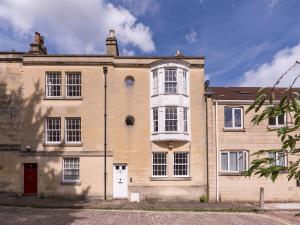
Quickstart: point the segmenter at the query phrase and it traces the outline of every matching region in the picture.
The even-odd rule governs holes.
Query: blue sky
[[[248,86],[252,85],[257,86],[263,82],[267,85],[271,85],[275,78],[292,64],[296,60],[300,60],[300,0],[153,0],[88,0],[84,1],[76,0],[62,0],[58,1],[50,0],[0,0],[0,50],[27,50],[34,31],[38,31],[46,36],[46,44],[50,53],[104,53],[104,41],[109,28],[114,28],[118,36],[122,55],[174,55],[176,50],[180,49],[185,55],[202,55],[206,57],[206,73],[212,84],[229,86],[238,85]]]

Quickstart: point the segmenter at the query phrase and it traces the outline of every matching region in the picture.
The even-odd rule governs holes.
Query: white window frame
[[[167,94],[177,94],[178,92],[178,78],[177,74],[178,74],[177,68],[165,68],[164,71],[164,93]],[[166,76],[166,71],[170,71],[168,70],[173,71],[175,71],[175,81],[168,81],[166,80],[167,74]],[[166,83],[173,84],[175,84],[176,91],[174,92],[167,92],[166,89]]]
[[[188,133],[189,128],[188,125],[189,125],[188,122],[188,109],[187,107],[183,107],[183,131],[184,133]]]
[[[82,77],[81,72],[66,72],[65,75],[65,85],[66,83],[65,90],[65,96],[68,98],[78,98],[82,97]],[[80,95],[73,96],[69,96],[68,93],[68,87],[72,87],[73,85],[74,87],[78,86],[80,90]],[[69,84],[68,81],[69,75],[79,75],[80,79],[80,84]]]
[[[190,153],[188,152],[174,152],[173,155],[173,177],[189,177],[190,175]],[[187,166],[187,174],[185,175],[175,175],[175,165],[179,165]],[[187,164],[185,163],[177,163],[175,164],[175,155],[177,154],[186,154],[187,156]]]
[[[240,173],[248,170],[249,161],[248,154],[249,154],[247,150],[243,150],[241,151],[237,150],[237,151],[232,150],[230,151],[220,151],[220,157],[219,161],[220,165],[220,171],[226,173]],[[237,153],[237,170],[231,170],[230,165],[230,153]],[[242,153],[245,161],[245,170],[240,170],[239,165],[239,153]],[[222,167],[222,154],[227,154],[227,170],[223,170]]]
[[[280,159],[279,154],[286,154],[283,152],[269,152],[268,155],[269,158],[274,158],[274,157],[271,156],[271,154],[275,154],[275,158],[276,159],[272,164],[272,165],[281,166],[283,166],[279,164],[280,160],[279,161],[279,157]],[[288,164],[287,159],[287,155],[285,155],[284,158],[284,167],[287,167],[287,162]]]
[[[62,97],[62,76],[60,72],[46,72],[46,76],[45,83],[46,90],[45,91],[46,97],[51,98],[58,98]],[[53,84],[49,83],[50,79],[51,78],[47,77],[52,75],[57,75],[59,78],[60,83],[58,84]],[[50,90],[52,86],[59,86],[60,95],[49,95],[51,92],[51,90]]]
[[[159,131],[159,107],[155,107],[153,108],[152,109],[152,121],[153,127],[152,132],[154,133],[158,133]],[[154,113],[155,110],[157,114],[157,120],[155,120]],[[155,125],[157,122],[157,130],[155,130]]]
[[[268,127],[282,127],[286,125],[286,114],[283,115],[284,119],[284,123],[283,124],[279,124],[278,121],[278,117],[280,116],[276,116],[275,119],[275,125],[273,125],[269,124],[269,118],[268,121]]]
[[[166,152],[152,152],[151,155],[151,167],[152,177],[168,177],[168,153]],[[166,163],[164,164],[154,164],[154,154],[164,154],[165,156]],[[166,175],[155,175],[154,172],[154,166],[165,166],[166,170]]]
[[[152,80],[153,90],[152,88],[153,95],[158,95],[159,91],[159,85],[158,70],[156,69],[152,71]]]
[[[187,95],[188,90],[187,89],[187,85],[188,87],[187,82],[187,72],[184,68],[182,74],[182,82],[183,80],[182,85],[183,94],[186,94]]]
[[[81,121],[81,117],[66,117],[65,120],[65,143],[72,144],[81,144],[82,142],[82,130]],[[80,124],[78,125],[80,125],[80,129],[68,129],[68,128],[67,124],[68,120],[72,120],[73,119],[79,119]],[[68,131],[73,131],[78,132],[79,130],[80,136],[80,141],[68,141]]]
[[[178,124],[179,126],[178,121],[178,107],[176,106],[165,106],[164,111],[164,131],[166,132],[177,133],[179,129]],[[175,108],[176,110],[176,119],[167,119],[166,116],[166,109],[169,108]],[[169,130],[165,129],[167,128],[166,124],[167,126],[166,122],[169,121],[176,121],[176,130]]]
[[[243,122],[244,118],[242,117],[244,117],[243,112],[243,108],[241,107],[233,107],[225,106],[224,109],[224,128],[227,129],[243,129],[244,125]],[[231,109],[232,117],[232,126],[228,127],[226,127],[225,118],[225,109],[227,108]],[[241,126],[235,126],[235,110],[240,110],[241,112]]]
[[[78,157],[63,157],[62,164],[63,164],[62,167],[62,171],[63,171],[62,175],[62,179],[64,183],[73,183],[80,182],[80,158]],[[73,159],[78,159],[78,168],[71,168],[68,170],[78,170],[78,179],[70,180],[72,179],[65,179],[65,170],[69,169],[64,167],[66,162],[64,161],[70,159],[68,160]]]
[[[47,117],[45,120],[45,143],[48,144],[61,144],[62,136],[62,129],[61,118],[59,117]],[[60,133],[60,141],[48,141],[48,131],[59,131]],[[59,123],[60,129],[51,129],[53,130],[48,129],[48,123],[49,119],[58,119],[60,123],[60,125]]]

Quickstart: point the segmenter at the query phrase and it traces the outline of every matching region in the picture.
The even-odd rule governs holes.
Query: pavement
[[[269,204],[265,204],[264,207],[265,210],[299,210],[300,212],[300,203],[267,203]]]
[[[122,200],[104,201],[101,199],[94,197],[85,198],[81,199],[54,198],[46,197],[48,198],[28,197],[19,197],[15,195],[7,194],[0,194],[0,206],[34,207],[37,208],[61,208],[84,209],[110,209],[135,210],[168,211],[206,211],[229,212],[255,212],[260,211],[259,207],[250,204],[244,203],[201,203],[198,201],[173,201],[169,202],[163,201],[159,201],[156,199],[149,199],[142,201],[138,203],[130,202],[126,200]]]
[[[290,217],[283,218],[275,214],[239,213],[209,212],[161,212],[129,210],[108,210],[86,209],[59,209],[20,207],[6,207],[0,206],[0,225],[33,225],[37,224],[48,225],[99,225],[153,225],[179,225],[183,224],[188,225],[251,225],[293,225],[300,224],[300,219],[295,217]]]

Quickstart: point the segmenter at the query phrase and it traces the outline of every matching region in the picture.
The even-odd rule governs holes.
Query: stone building
[[[258,199],[259,188],[263,186],[268,190],[266,200],[300,200],[299,189],[294,181],[288,182],[284,173],[275,184],[263,179],[242,177],[240,172],[248,167],[253,151],[279,143],[275,135],[267,132],[266,126],[254,127],[250,123],[251,115],[244,116],[244,109],[253,101],[257,88],[211,88],[212,93],[205,92],[204,77],[205,58],[203,56],[189,57],[177,52],[175,56],[159,57],[120,56],[114,30],[106,40],[107,53],[103,55],[60,55],[48,54],[41,35],[37,32],[28,52],[0,52],[1,109],[0,114],[0,191],[17,193],[23,195],[99,196],[105,199],[118,198],[138,199],[153,198],[173,200],[197,200],[202,195],[208,195],[211,201],[254,201]],[[281,125],[282,118],[277,118],[274,125]]]

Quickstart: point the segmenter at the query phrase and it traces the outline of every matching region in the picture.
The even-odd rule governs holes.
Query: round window
[[[126,125],[130,127],[134,125],[135,120],[134,117],[129,115],[129,116],[126,117],[125,121]]]
[[[130,87],[134,85],[134,77],[131,76],[127,76],[125,79],[125,83],[127,87]]]

